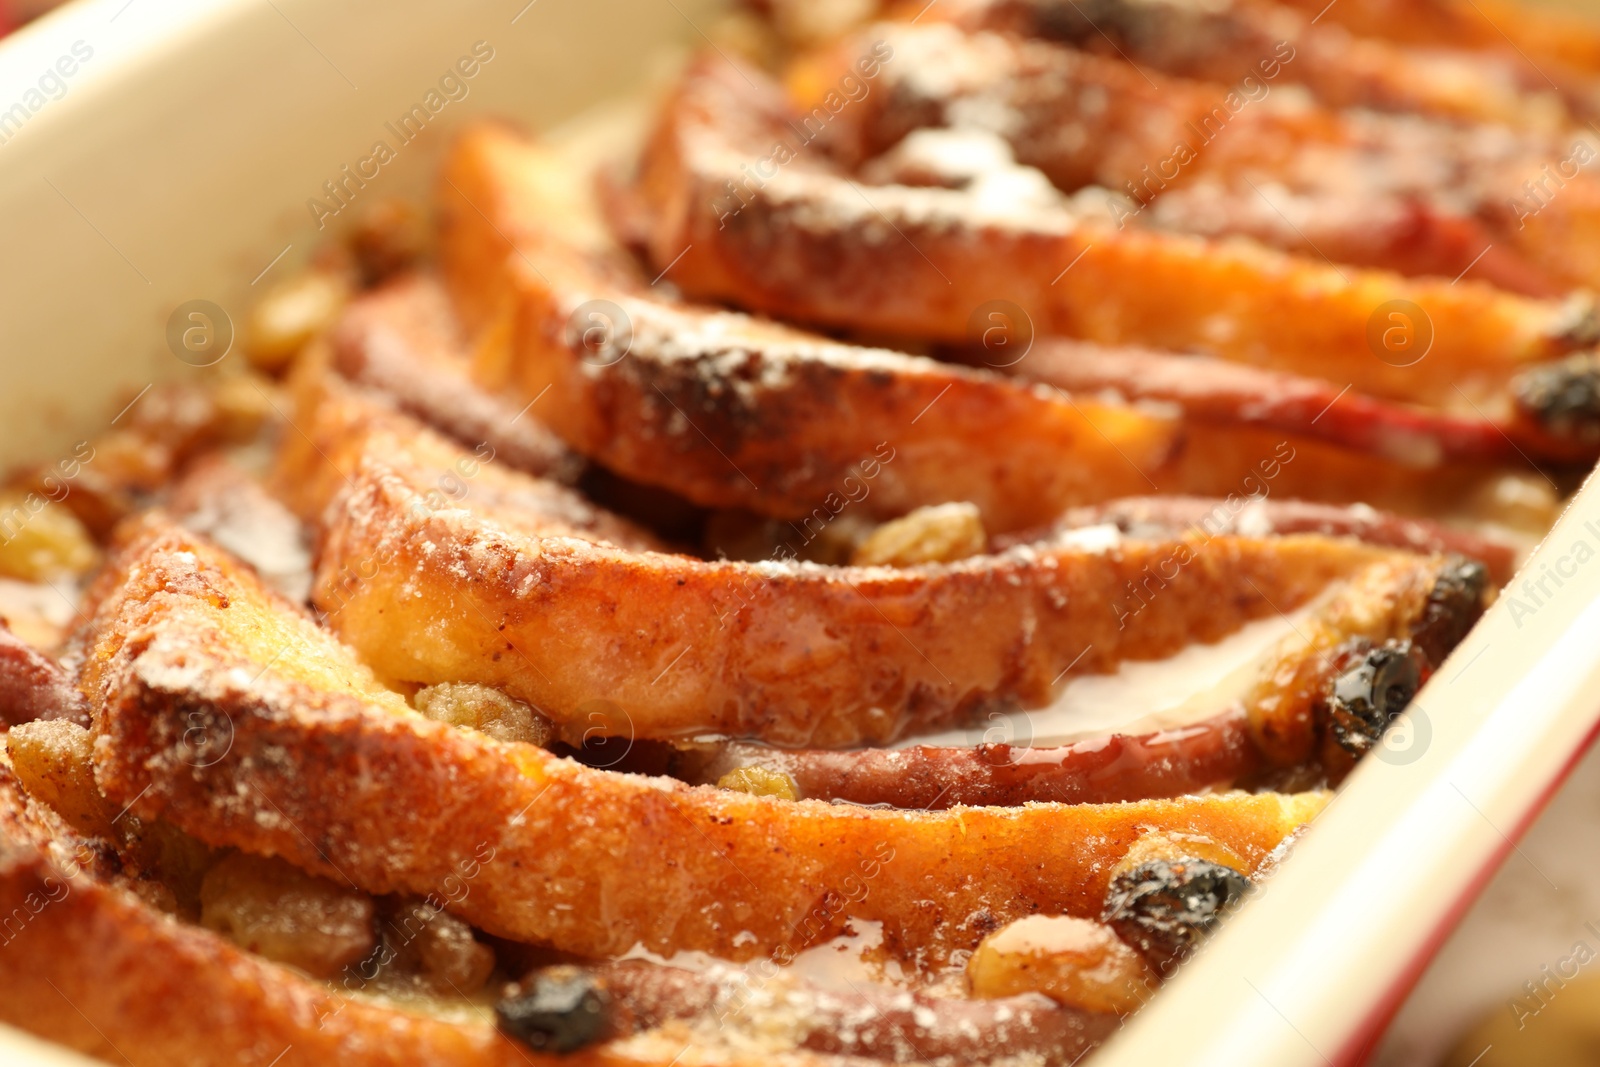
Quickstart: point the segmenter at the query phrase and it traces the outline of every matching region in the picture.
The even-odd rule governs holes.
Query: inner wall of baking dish
[[[349,215],[384,195],[423,196],[449,137],[469,116],[504,115],[537,130],[665,78],[719,5],[708,0],[398,0],[385,4],[319,4],[308,0],[83,0],[35,23],[0,44],[0,112],[23,99],[47,70],[73,69],[13,135],[0,139],[0,467],[67,454],[75,441],[103,431],[120,408],[154,380],[199,373],[168,351],[168,315],[187,300],[209,300],[225,310],[237,329],[258,292],[292,272],[341,221],[312,211],[309,200],[335,206],[323,183],[336,181],[353,194]],[[345,179],[373,155],[380,140],[395,153],[362,188]],[[416,105],[428,118],[420,134],[405,142],[395,131]]]

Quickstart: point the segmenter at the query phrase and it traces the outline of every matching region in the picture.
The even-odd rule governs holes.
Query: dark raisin
[[[1443,569],[1428,596],[1423,612],[1412,628],[1412,642],[1426,657],[1430,666],[1437,668],[1483,614],[1490,582],[1486,567],[1479,561],[1453,556]]]
[[[565,1054],[590,1045],[601,1038],[606,1028],[609,1000],[603,984],[590,972],[577,967],[550,967],[523,981],[520,987],[496,1005],[496,1014],[500,1030],[536,1050]]]
[[[1137,949],[1164,978],[1214,928],[1223,913],[1239,901],[1250,888],[1250,881],[1237,870],[1201,859],[1153,860],[1119,874],[1109,885],[1102,918],[1124,942]]]
[[[1336,742],[1349,753],[1360,758],[1379,740],[1392,719],[1410,703],[1421,683],[1421,663],[1410,641],[1392,641],[1369,650],[1333,680],[1327,699],[1331,732]]]
[[[1518,410],[1525,416],[1552,434],[1584,444],[1592,444],[1600,440],[1600,356],[1592,351],[1531,368],[1514,378],[1512,388]]]

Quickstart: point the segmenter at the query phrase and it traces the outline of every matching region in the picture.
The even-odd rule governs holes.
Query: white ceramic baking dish
[[[20,101],[26,113],[0,132],[0,465],[48,458],[102,428],[125,402],[153,380],[198,372],[171,356],[164,339],[168,314],[185,300],[210,299],[238,318],[259,281],[284,276],[321,238],[307,202],[371,152],[372,144],[476,45],[493,56],[357,196],[422,192],[451,131],[470,115],[502,114],[541,128],[661,78],[697,42],[715,4],[704,0],[481,0],[321,4],[308,0],[80,0],[0,43],[0,117]],[[1420,695],[1415,719],[1379,757],[1367,760],[1276,878],[1094,1062],[1101,1067],[1175,1061],[1244,1067],[1359,1062],[1440,941],[1587,744],[1600,711],[1600,558],[1600,488],[1588,487],[1523,571],[1561,579],[1502,600]],[[0,1056],[8,1063],[68,1063],[14,1032],[0,1032]]]

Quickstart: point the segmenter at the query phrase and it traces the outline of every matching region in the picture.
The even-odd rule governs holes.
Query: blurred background
[[[1379,1067],[1405,1067],[1409,1065],[1567,1067],[1600,1063],[1600,748],[1591,748],[1540,818],[1521,840],[1425,972],[1370,1060]]]

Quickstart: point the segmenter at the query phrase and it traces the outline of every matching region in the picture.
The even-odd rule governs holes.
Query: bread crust
[[[1510,414],[1508,393],[1457,411],[1376,399],[1327,380],[1309,358],[1277,372],[1209,358],[1158,356],[1170,371],[1154,378],[1126,348],[1093,347],[1103,374],[1071,360],[1072,377],[1057,379],[1059,347],[1039,320],[1030,332],[1015,315],[1002,358],[976,345],[970,362],[992,361],[979,372],[880,350],[841,345],[757,320],[664,303],[654,287],[643,298],[630,295],[642,282],[587,206],[572,203],[577,166],[553,150],[493,126],[464,134],[447,161],[439,196],[442,271],[460,315],[479,338],[479,380],[530,405],[578,449],[626,475],[713,506],[735,506],[810,526],[847,505],[868,518],[893,518],[921,505],[962,499],[978,504],[990,531],[1050,523],[1068,503],[1156,491],[1222,496],[1236,491],[1269,456],[1299,455],[1272,487],[1277,495],[1368,504],[1415,513],[1458,508],[1501,473],[1480,462],[1516,453],[1570,455],[1573,446]],[[628,353],[613,363],[583,348],[580,337],[614,319],[628,324]],[[1186,414],[1182,428],[1151,414],[1151,405],[1108,405],[1098,398],[1108,389],[1132,400],[1176,401]],[[584,312],[584,330],[573,330],[573,313],[593,298],[612,306]],[[783,291],[803,294],[812,282],[785,276]],[[893,251],[881,242],[850,256],[885,256]],[[1014,378],[1015,392],[994,388],[999,373]],[[1385,415],[1377,429],[1350,416]],[[575,219],[588,220],[576,237],[564,228]],[[804,156],[779,173],[806,171]],[[807,463],[790,462],[803,445]]]
[[[566,525],[545,488],[510,471],[487,471],[461,502],[429,500],[439,474],[455,466],[445,448],[421,450],[390,438],[367,450],[323,519],[314,599],[328,624],[388,678],[423,684],[468,680],[495,686],[535,705],[577,739],[598,701],[625,716],[630,736],[662,738],[713,732],[795,746],[841,747],[961,724],[988,709],[1044,705],[1065,675],[1113,670],[1122,661],[1163,658],[1195,641],[1216,641],[1249,620],[1294,610],[1336,582],[1382,562],[1423,573],[1430,565],[1421,557],[1340,538],[1208,536],[1203,529],[1095,546],[1067,535],[953,563],[898,568],[708,561],[647,550]]]
[[[202,840],[270,854],[373,892],[436,893],[447,878],[466,882],[452,910],[488,932],[594,956],[618,955],[638,943],[661,953],[699,949],[731,960],[785,953],[839,932],[848,918],[883,923],[885,953],[913,965],[936,966],[1009,919],[1036,912],[1097,916],[1112,865],[1140,835],[1154,828],[1204,834],[1224,843],[1254,866],[1326,803],[1326,794],[1228,794],[1114,805],[1055,805],[906,812],[779,800],[582,767],[530,746],[492,742],[422,718],[378,686],[350,653],[266,592],[254,576],[209,547],[152,517],[132,532],[120,555],[129,583],[99,608],[89,655],[97,662],[96,773],[107,796],[139,813],[162,815]]]
[[[371,998],[348,994],[240,950],[216,934],[174,919],[92,873],[94,848],[22,792],[9,764],[0,757],[0,986],[0,1020],[71,1048],[109,1061],[221,1067],[338,1063],[361,1067],[397,1067],[419,1063],[448,1063],[471,1067],[508,1067],[557,1061],[517,1047],[485,1023],[465,1024],[390,1008]],[[684,1045],[658,1033],[628,1052],[607,1048],[558,1062],[588,1064],[667,1064]],[[736,1062],[710,1054],[707,1062]]]
[[[806,57],[801,86],[834,87],[890,49],[871,92],[838,113],[824,128],[830,144],[846,145],[845,162],[878,156],[917,128],[978,126],[1008,143],[1019,163],[1040,169],[1062,191],[1097,186],[1128,198],[1112,210],[1117,228],[1144,226],[1216,239],[1245,237],[1310,260],[1448,280],[1462,274],[1523,295],[1552,299],[1597,280],[1594,258],[1558,230],[1526,227],[1506,206],[1507,194],[1548,161],[1572,154],[1573,142],[1565,127],[1492,126],[1350,111],[1309,104],[1288,109],[1267,97],[1305,68],[1293,47],[1275,39],[1249,61],[1277,72],[1273,79],[1252,68],[1219,84],[1154,73],[1115,54],[1095,55],[1050,41],[1020,39],[920,21],[916,26],[884,22],[862,32],[830,58]],[[1600,207],[1600,184],[1581,174],[1565,190],[1561,213],[1586,233]],[[1177,19],[1129,4],[1124,14],[1177,31]],[[818,101],[802,98],[799,105],[815,117]],[[928,70],[951,70],[949,78],[928,79]],[[1548,115],[1549,82],[1538,80]],[[1102,48],[1107,38],[1079,23]]]
[[[791,132],[801,118],[765,75],[709,56],[691,64],[645,151],[637,189],[654,223],[647,247],[654,264],[688,293],[791,319],[956,344],[971,343],[970,316],[997,292],[1026,311],[1037,334],[1180,351],[1198,347],[1228,359],[1282,371],[1308,371],[1378,397],[1462,410],[1509,403],[1508,382],[1519,370],[1582,344],[1563,307],[1476,284],[1346,269],[1244,245],[1219,244],[1181,235],[1081,223],[1069,211],[984,212],[966,191],[898,186],[859,187]],[[1375,310],[1397,299],[1425,308],[1434,336],[1427,358],[1406,367],[1375,358],[1368,334]],[[772,156],[783,145],[782,162],[764,182],[749,181],[738,165]]]
[[[610,246],[574,243],[560,231],[565,203],[548,191],[574,181],[570,160],[495,127],[479,127],[462,136],[447,161],[439,190],[442,270],[468,325],[489,336],[479,357],[479,380],[522,398],[576,449],[622,474],[710,506],[743,508],[798,521],[831,501],[859,497],[860,512],[890,518],[922,505],[960,499],[977,504],[990,528],[1003,530],[1044,521],[1067,505],[1137,492],[1175,447],[1176,427],[1168,418],[888,350],[845,344],[750,316],[668,301]],[[610,347],[592,352],[583,339],[606,336]]]

